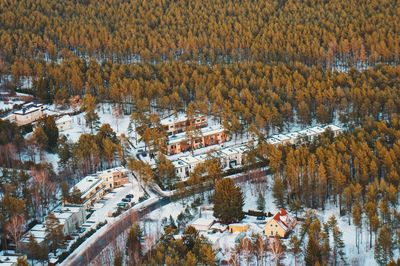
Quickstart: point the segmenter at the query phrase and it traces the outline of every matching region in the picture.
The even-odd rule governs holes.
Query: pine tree
[[[263,212],[265,212],[265,200],[264,196],[262,192],[260,192],[258,193],[257,202],[257,209]]]
[[[338,226],[334,226],[332,230],[333,238],[333,244],[334,242],[333,251],[334,265],[337,265],[337,256],[338,254],[340,258],[344,265],[347,265],[347,261],[345,255],[345,250],[344,252],[345,246],[345,245],[342,239],[342,233],[339,229]]]
[[[88,126],[89,124],[89,126],[93,135],[93,130],[98,128],[100,122],[99,121],[99,117],[97,113],[96,112],[96,107],[95,98],[90,94],[86,94],[83,101],[83,109],[86,113],[85,114],[85,119]]]
[[[279,176],[275,176],[274,182],[272,190],[273,194],[273,196],[275,199],[275,204],[278,206],[276,207],[284,208],[285,206],[284,187],[284,185],[280,177]]]
[[[60,223],[58,219],[54,214],[55,213],[50,213],[47,217],[46,222],[45,220],[46,230],[46,241],[48,242],[50,251],[54,252],[54,256],[56,253],[57,248],[61,247],[63,244],[65,238],[64,236],[62,227],[63,227]]]
[[[314,238],[313,236],[309,236],[308,243],[305,252],[305,264],[308,266],[313,266],[317,264],[315,263],[321,263],[321,252],[319,244]]]
[[[374,251],[376,261],[381,265],[386,265],[393,256],[393,239],[390,230],[386,224],[384,225],[383,225],[379,232],[378,238],[375,245],[375,253]]]
[[[214,198],[214,216],[219,219],[223,223],[228,224],[233,222],[237,222],[243,219],[243,212],[242,210],[244,203],[243,195],[240,188],[236,186],[232,180],[228,178],[222,179],[216,182]]]
[[[129,231],[127,239],[126,248],[127,260],[128,260],[130,264],[128,265],[140,265],[141,261],[141,251],[142,253],[141,246],[141,241],[142,233],[140,228],[138,224],[134,224]]]
[[[292,237],[290,239],[289,245],[289,249],[293,254],[295,262],[295,265],[297,265],[298,255],[300,254],[301,250],[301,242],[296,235],[292,235]]]

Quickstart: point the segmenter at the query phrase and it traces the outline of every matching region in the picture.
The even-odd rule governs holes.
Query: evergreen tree
[[[274,182],[272,190],[273,194],[273,196],[275,199],[275,204],[278,206],[276,207],[284,208],[285,206],[284,187],[284,185],[280,177],[279,176],[275,176]]]
[[[334,265],[337,265],[337,256],[338,254],[340,258],[344,265],[347,265],[347,261],[345,255],[345,250],[344,252],[345,246],[345,245],[342,238],[343,233],[339,230],[338,226],[334,226],[332,230],[333,238],[333,253]]]
[[[85,112],[85,116],[86,124],[89,125],[92,135],[94,129],[97,129],[100,123],[99,121],[99,117],[96,111],[96,105],[95,98],[90,94],[86,94],[83,101],[83,105],[82,107]]]
[[[46,222],[45,220],[46,232],[46,242],[47,242],[49,246],[49,250],[54,253],[55,256],[57,248],[62,247],[64,243],[65,238],[63,233],[62,226],[59,221],[57,217],[53,214],[55,213],[50,213],[47,217]]]
[[[215,191],[213,201],[214,199],[214,216],[219,219],[223,223],[228,224],[233,222],[237,222],[243,219],[244,215],[242,210],[244,203],[243,195],[240,188],[236,186],[232,180],[228,178],[224,179],[216,181]]]
[[[257,209],[263,212],[265,212],[265,199],[263,193],[259,192],[258,194],[257,201]]]
[[[313,236],[309,236],[308,243],[305,252],[305,265],[309,266],[313,266],[317,264],[317,263],[321,264],[321,252],[319,244],[317,240],[315,240]]]
[[[296,235],[292,235],[290,239],[289,245],[289,249],[293,254],[295,262],[295,265],[297,265],[297,263],[298,257],[301,251],[301,242]]]
[[[126,244],[126,248],[127,260],[131,263],[128,265],[140,265],[141,263],[142,250],[141,247],[141,241],[142,233],[140,228],[138,224],[134,224],[131,228],[128,234],[127,242]]]
[[[376,261],[381,265],[386,265],[393,256],[393,241],[392,234],[387,224],[383,225],[379,232],[378,238],[375,245],[375,253],[374,251]]]
[[[171,186],[173,182],[176,177],[175,172],[175,168],[171,161],[166,158],[166,156],[160,153],[158,157],[156,168],[157,173],[157,177],[160,179],[161,183],[165,185],[167,188],[171,189]]]
[[[58,162],[61,166],[65,167],[68,163],[72,156],[72,143],[70,143],[66,137],[66,136],[63,135],[59,138],[58,143],[58,148],[59,162]]]
[[[42,128],[47,137],[47,149],[52,152],[56,151],[57,144],[59,136],[59,132],[55,121],[55,117],[53,116],[45,116],[38,121],[38,125],[37,126]]]

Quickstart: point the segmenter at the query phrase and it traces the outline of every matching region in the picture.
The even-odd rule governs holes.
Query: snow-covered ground
[[[326,223],[330,216],[335,215],[338,222],[338,225],[343,234],[343,240],[345,244],[345,249],[347,261],[350,265],[377,265],[374,256],[374,250],[369,248],[368,238],[369,236],[365,219],[363,222],[362,239],[359,254],[357,250],[355,235],[356,229],[353,224],[349,225],[347,216],[340,217],[338,208],[332,204],[328,204],[325,211],[317,210],[317,215],[322,223]],[[161,235],[163,228],[162,220],[171,217],[175,219],[184,210],[186,206],[190,205],[191,201],[184,204],[180,201],[167,205],[150,213],[143,218],[141,223],[145,236],[150,236],[153,240]],[[228,259],[236,244],[239,234],[234,234],[226,231],[222,233],[219,232],[211,234],[207,232],[200,233],[209,240],[217,254],[218,259]],[[239,184],[243,192],[245,201],[244,207],[244,211],[253,210],[257,210],[257,190],[260,189],[260,184],[245,182]],[[253,234],[263,234],[264,225],[269,218],[264,221],[257,220],[256,218],[247,216],[242,222],[249,225],[249,229],[246,235],[249,236]],[[266,190],[265,199],[266,212],[276,213],[278,209],[275,204],[271,189],[272,181],[270,176],[267,181],[263,185]],[[283,265],[294,265],[294,257],[290,252],[286,251],[282,261]],[[193,220],[200,218],[204,218],[214,220],[212,211],[197,212]],[[301,223],[299,222],[293,232],[298,233],[300,231]],[[289,239],[283,239],[282,242],[287,248],[289,245]],[[303,251],[307,244],[306,238],[302,245]],[[395,258],[399,256],[398,251],[394,251]],[[303,262],[304,258],[300,257],[297,262]],[[208,206],[208,203],[203,203]]]
[[[117,204],[120,203],[123,198],[128,194],[134,194],[133,202],[134,204],[138,203],[139,198],[143,196],[144,192],[135,178],[129,173],[129,182],[123,186],[115,189],[104,196],[105,197],[93,206],[95,210],[88,220],[88,221],[97,223],[106,221],[104,220],[110,221],[116,219],[111,214],[117,210]]]

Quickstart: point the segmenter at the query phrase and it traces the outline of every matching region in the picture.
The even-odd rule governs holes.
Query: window
[[[273,231],[271,231],[271,235],[273,235]]]
[[[278,235],[278,232],[276,230],[276,235]]]

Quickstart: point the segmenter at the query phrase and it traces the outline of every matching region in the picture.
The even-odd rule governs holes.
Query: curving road
[[[167,196],[163,194],[161,190],[152,187],[153,192],[156,192],[159,196],[151,198],[136,205],[105,225],[97,231],[84,242],[65,259],[60,265],[65,266],[73,265],[76,266],[86,266],[112,241],[118,236],[130,228],[134,222],[139,220],[140,218],[156,209],[160,208],[171,202],[171,199]],[[236,175],[232,178],[237,182],[243,182],[252,179],[247,175]],[[207,190],[212,189],[213,185],[212,184],[204,186],[204,183],[200,190]],[[262,174],[266,175],[270,173],[269,169],[262,169]]]
[[[135,220],[136,221],[146,214],[171,202],[169,198],[162,198],[156,197],[145,201],[135,206],[119,216],[118,218],[108,223],[97,231],[68,256],[60,265],[67,266],[71,265],[78,266],[86,266],[112,241],[118,236],[130,228]]]

